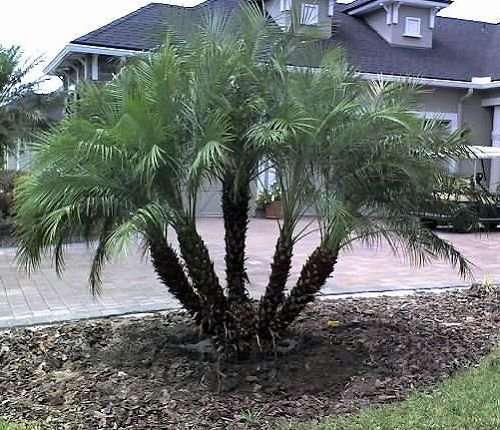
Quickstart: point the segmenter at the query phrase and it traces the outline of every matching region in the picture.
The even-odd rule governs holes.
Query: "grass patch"
[[[290,425],[279,428],[279,430],[493,430],[500,429],[500,349],[483,360],[480,367],[468,370],[436,386],[433,390],[421,391],[414,394],[407,400],[399,404],[367,409],[352,417],[340,417],[328,419],[321,424],[304,424]]]
[[[42,430],[42,427],[35,424],[16,424],[9,422],[0,419],[0,430]]]

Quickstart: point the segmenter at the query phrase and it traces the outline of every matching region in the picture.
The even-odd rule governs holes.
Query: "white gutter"
[[[103,55],[127,57],[137,55],[145,51],[136,50],[113,48],[76,44],[70,43],[62,50],[56,56],[44,69],[44,73],[48,75],[56,75],[57,69],[64,60],[69,56],[73,54],[90,54]]]
[[[382,74],[368,73],[358,73],[362,78],[368,80],[380,80],[392,82],[409,82],[418,84],[424,86],[429,86],[447,88],[460,88],[478,90],[484,90],[500,88],[500,81],[492,81],[488,78],[473,78],[472,81],[460,81],[441,79],[425,78],[406,76]]]

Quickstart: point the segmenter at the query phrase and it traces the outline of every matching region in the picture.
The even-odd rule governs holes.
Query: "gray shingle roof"
[[[391,46],[384,40],[360,18],[349,16],[346,12],[352,4],[337,4],[335,20],[335,31],[331,39],[317,43],[324,45],[342,45],[346,51],[349,61],[362,72],[409,76],[464,81],[470,81],[472,77],[491,76],[493,80],[500,79],[500,26],[495,24],[440,17],[435,21],[433,49],[416,49]],[[181,7],[157,3],[152,3],[103,27],[73,41],[72,43],[135,50],[148,50],[156,47],[161,42],[168,12]],[[206,8],[221,7],[231,11],[238,4],[238,0],[209,0],[200,5],[188,9],[190,13],[198,14]],[[356,0],[356,2],[366,2],[366,0]]]
[[[339,8],[337,19],[336,33],[330,41],[344,46],[347,56],[351,63],[363,72],[416,76],[428,78],[470,81],[472,77],[490,76],[500,78],[500,26],[486,23],[441,17],[437,17],[434,32],[432,49],[417,49],[391,46],[366,24],[363,19],[347,15],[344,11],[348,8],[344,6]]]
[[[190,8],[160,3],[151,3],[98,29],[76,39],[70,43],[78,44],[135,50],[141,51],[155,48],[163,39],[166,28],[166,22],[169,16],[177,12],[185,11],[194,14],[198,14],[208,8],[223,8],[231,11],[238,4],[238,0],[208,0],[201,4]]]

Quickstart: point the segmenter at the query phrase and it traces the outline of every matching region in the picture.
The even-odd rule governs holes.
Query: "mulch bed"
[[[277,422],[290,419],[311,420],[331,415],[351,413],[366,405],[381,404],[402,399],[416,387],[437,382],[462,368],[475,364],[498,343],[500,323],[500,292],[477,289],[465,292],[395,298],[353,299],[320,302],[310,307],[293,329],[297,345],[291,352],[280,356],[257,357],[245,363],[219,364],[184,347],[187,343],[196,342],[197,333],[181,312],[147,317],[80,322],[32,330],[20,330],[0,333],[0,416],[17,420],[37,420],[65,429],[180,429],[265,429]]]

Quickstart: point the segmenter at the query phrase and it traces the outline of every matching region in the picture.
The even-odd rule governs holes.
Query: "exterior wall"
[[[465,94],[465,90],[434,88],[424,88],[425,93],[421,97],[419,110],[429,112],[458,113],[458,104],[461,97]]]
[[[392,43],[392,25],[387,25],[387,13],[384,8],[381,7],[380,9],[366,16],[365,15],[365,20],[369,26],[375,30],[381,37],[389,43]]]
[[[270,0],[265,2],[266,9],[270,16],[274,19],[277,24],[281,27],[287,28],[290,24],[290,12],[281,12],[281,0]]]
[[[328,16],[328,0],[291,0],[292,9],[298,18],[300,14],[302,4],[318,4],[319,8],[318,17],[318,24],[313,26],[302,26],[303,31],[307,31],[313,28],[317,33],[317,38],[330,38],[332,34],[332,17]],[[280,27],[288,28],[291,23],[291,15],[292,11],[281,11],[281,0],[271,0],[264,3],[267,11]]]
[[[382,6],[377,10],[365,16],[364,18],[368,25],[372,28],[385,40],[390,44],[396,46],[401,46],[415,48],[432,48],[433,31],[430,27],[430,10],[428,9],[409,6],[402,4],[398,10],[398,23],[387,24],[387,13],[392,14],[392,12],[387,12]],[[406,18],[408,17],[419,18],[421,21],[421,38],[405,36]]]
[[[312,27],[317,34],[314,34],[318,37],[327,39],[331,37],[332,33],[332,17],[328,16],[328,0],[292,0],[292,7],[294,7],[298,17],[300,14],[302,4],[318,4],[319,8],[318,19],[318,24],[314,26],[303,26],[304,30],[306,30]]]
[[[432,30],[430,27],[430,13],[429,9],[418,8],[402,5],[399,9],[399,20],[398,24],[392,24],[392,44],[398,46],[404,46],[418,48],[432,48]],[[420,18],[421,22],[421,38],[419,38],[404,36],[407,16],[408,17]]]
[[[462,114],[462,118],[458,118],[459,104],[460,100],[467,92],[462,89],[455,89],[431,88],[421,98],[419,111],[424,112],[429,112],[447,114],[451,117],[456,114],[458,126],[468,130],[470,133],[470,144],[480,146],[491,146],[492,120],[492,108],[482,108],[481,102],[486,95],[477,92],[463,102]],[[469,176],[474,174],[474,161],[461,160],[458,164],[457,169],[457,173],[464,176]],[[486,185],[488,180],[490,169],[490,161],[485,159],[484,166],[486,177]],[[480,165],[479,171],[483,170]]]
[[[492,121],[492,108],[482,108],[481,103],[483,98],[483,94],[476,93],[470,98],[465,101],[463,105],[463,127],[470,131],[471,141],[471,145],[486,146],[491,146],[492,142],[491,138],[493,122]],[[469,176],[474,174],[474,164],[476,164],[478,171],[482,171],[481,162],[465,161],[460,162],[460,172],[465,175]],[[490,172],[491,160],[485,160],[483,161],[486,178],[489,178]],[[488,179],[485,180],[486,187],[488,183]]]
[[[471,131],[472,144],[482,146],[491,146],[492,120],[492,108],[485,108],[480,105],[484,95],[477,93],[463,103],[463,127]]]

